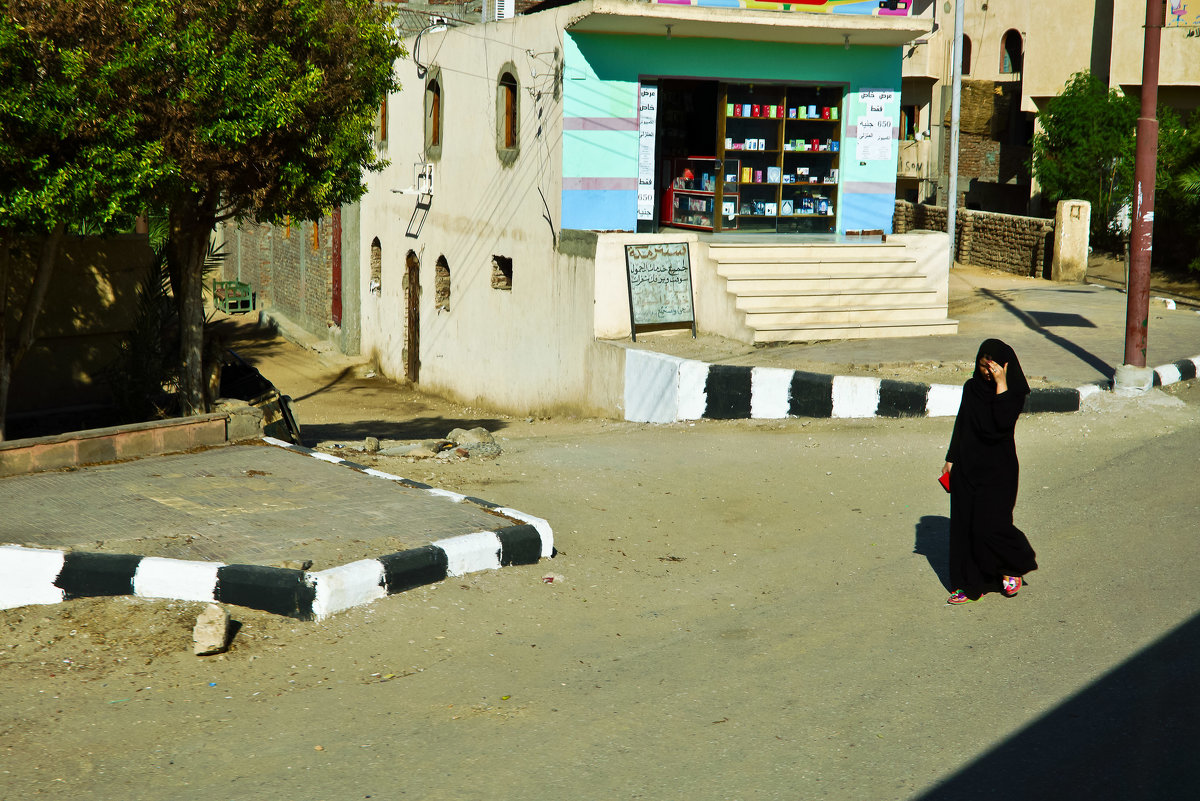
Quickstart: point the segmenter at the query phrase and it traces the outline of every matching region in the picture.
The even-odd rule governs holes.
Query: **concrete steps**
[[[897,325],[882,322],[873,324],[867,323],[848,325],[819,325],[792,327],[756,331],[754,343],[833,340],[846,339],[885,338],[949,334],[957,334],[957,320],[941,319],[939,320],[909,321]]]
[[[830,339],[889,337],[955,333],[958,322],[947,318],[945,286],[939,287],[902,243],[737,243],[709,243],[707,250],[746,324],[754,333],[754,342],[808,341]]]

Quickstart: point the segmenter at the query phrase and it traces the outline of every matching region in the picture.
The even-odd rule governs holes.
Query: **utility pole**
[[[1147,0],[1140,110],[1136,131],[1135,176],[1129,279],[1127,289],[1127,311],[1124,356],[1124,364],[1116,371],[1114,390],[1145,391],[1152,387],[1153,373],[1146,363],[1150,277],[1154,213],[1154,201],[1158,140],[1158,122],[1156,117],[1161,31],[1163,25],[1164,7],[1162,0]]]
[[[949,267],[952,272],[955,263],[956,249],[956,233],[959,138],[961,99],[962,57],[965,0],[954,0],[955,10],[951,73],[952,77],[952,89],[949,169],[947,201],[947,226],[949,238]]]

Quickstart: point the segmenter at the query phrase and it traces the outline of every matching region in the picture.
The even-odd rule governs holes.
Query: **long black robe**
[[[1030,389],[1013,350],[1000,340],[990,339],[981,344],[974,375],[965,384],[946,459],[951,465],[950,575],[952,586],[972,598],[999,589],[1002,576],[1022,576],[1037,568],[1036,555],[1024,533],[1013,525],[1013,514],[1018,488],[1019,468],[1014,439],[1015,425]],[[982,376],[978,359],[984,354],[1007,368],[1007,392],[997,395],[995,384]]]

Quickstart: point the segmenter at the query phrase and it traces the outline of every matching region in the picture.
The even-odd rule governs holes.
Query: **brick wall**
[[[955,259],[959,262],[1026,276],[1049,276],[1054,220],[959,208],[956,213]],[[947,208],[897,200],[895,206],[893,230],[898,234],[913,230],[946,230],[948,214]]]
[[[256,296],[256,308],[277,312],[316,336],[326,337],[332,324],[332,218],[327,216],[316,222],[294,222],[289,225],[274,226],[252,222],[227,222],[224,230],[226,258],[222,272],[225,280],[239,280],[250,284]]]

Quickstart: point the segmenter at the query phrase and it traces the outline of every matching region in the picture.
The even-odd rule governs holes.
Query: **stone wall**
[[[324,335],[324,329],[333,324],[331,309],[331,277],[329,265],[331,259],[330,220],[327,216],[318,222],[296,221],[286,225],[272,226],[252,222],[228,223],[225,232],[226,243],[225,277],[249,283],[255,291],[258,306],[280,312],[314,334]]]
[[[958,208],[956,215],[955,261],[1027,276],[1048,277],[1051,265],[1054,220]],[[946,208],[897,200],[895,206],[893,232],[899,234],[912,230],[946,230],[948,212]]]

